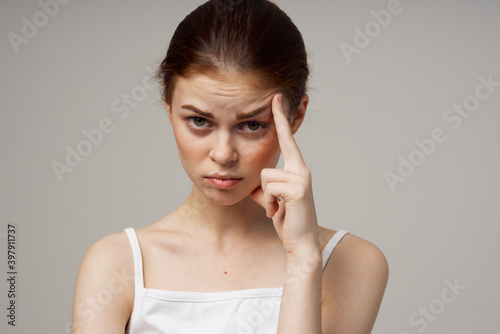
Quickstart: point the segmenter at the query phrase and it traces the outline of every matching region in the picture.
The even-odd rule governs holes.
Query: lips
[[[206,177],[211,184],[217,188],[223,189],[227,189],[233,187],[243,179],[239,177],[234,175],[226,174],[220,174],[216,173]]]
[[[228,174],[221,174],[215,173],[206,177],[211,178],[213,178],[225,180],[230,179],[240,179],[242,178],[234,175]]]

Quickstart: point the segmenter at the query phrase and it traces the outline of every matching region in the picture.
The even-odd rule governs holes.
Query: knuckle
[[[312,174],[310,170],[307,166],[304,166],[304,175],[309,179],[313,178],[312,177]]]
[[[261,178],[263,178],[267,177],[270,172],[270,168],[263,168],[261,171]]]
[[[308,167],[304,167],[301,173],[301,175],[306,183],[310,183],[312,180],[312,174]]]
[[[308,189],[307,185],[302,184],[296,188],[296,197],[299,199],[303,199],[307,196],[308,190]]]

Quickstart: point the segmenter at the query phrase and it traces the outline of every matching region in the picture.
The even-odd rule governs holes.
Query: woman
[[[166,56],[159,67],[158,76],[164,87],[163,98],[182,164],[193,183],[191,193],[181,206],[154,224],[135,230],[131,228],[102,238],[90,247],[81,263],[76,285],[73,312],[73,333],[282,333],[335,334],[371,333],[388,279],[388,266],[384,256],[375,245],[343,230],[335,231],[318,225],[314,204],[310,172],[293,137],[303,121],[309,100],[306,90],[309,68],[302,36],[288,16],[273,3],[265,0],[217,1],[204,3],[185,18],[174,33]],[[283,153],[284,169],[274,168]]]

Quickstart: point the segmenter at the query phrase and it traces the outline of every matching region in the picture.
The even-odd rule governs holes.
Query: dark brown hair
[[[295,113],[301,98],[307,91],[307,81],[310,73],[304,41],[300,32],[290,18],[273,2],[266,0],[210,0],[197,8],[183,19],[172,36],[166,56],[161,63],[156,74],[157,79],[164,85],[162,100],[171,106],[177,76],[187,77],[196,72],[217,76],[238,72],[255,74],[262,85],[279,89],[290,103],[292,113]]]

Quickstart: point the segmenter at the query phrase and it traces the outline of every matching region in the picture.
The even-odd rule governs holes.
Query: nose
[[[209,156],[213,161],[221,165],[231,164],[238,160],[238,156],[234,140],[228,131],[220,131],[215,135],[213,139],[214,140]]]

